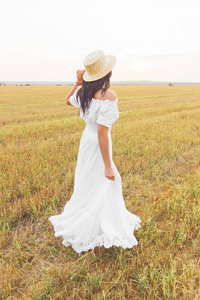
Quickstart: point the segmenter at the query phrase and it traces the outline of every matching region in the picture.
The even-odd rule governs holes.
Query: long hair
[[[103,88],[101,92],[102,96],[106,93],[106,91],[110,86],[110,78],[112,74],[112,71],[110,71],[107,75],[100,79],[94,81],[88,82],[82,80],[82,86],[77,93],[77,100],[78,102],[78,97],[80,97],[80,108],[82,109],[84,116],[86,111],[89,108],[91,101],[94,96],[95,93],[102,88]],[[79,108],[79,112],[80,114],[80,110]]]

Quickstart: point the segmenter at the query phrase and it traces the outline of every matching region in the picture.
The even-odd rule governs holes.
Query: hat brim
[[[86,71],[83,75],[83,80],[87,82],[94,81],[102,78],[110,72],[116,63],[116,57],[112,55],[107,55],[107,60],[108,58],[109,63],[107,67],[96,74],[89,74],[86,69]]]

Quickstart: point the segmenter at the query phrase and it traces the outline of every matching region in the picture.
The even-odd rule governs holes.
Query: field
[[[119,247],[107,249],[103,255],[94,249],[78,255],[72,248],[62,245],[62,238],[54,236],[53,227],[47,217],[60,213],[73,192],[74,176],[80,138],[86,123],[77,115],[79,110],[64,103],[71,86],[0,86],[0,164],[1,168],[0,187],[0,299],[32,299],[36,300],[47,299],[59,300],[64,299],[121,299],[176,299],[195,300],[200,299],[200,86],[110,86],[118,96],[119,120],[112,126],[113,159],[122,177],[123,193],[127,209],[141,218],[141,227],[135,234],[139,244],[129,250]]]

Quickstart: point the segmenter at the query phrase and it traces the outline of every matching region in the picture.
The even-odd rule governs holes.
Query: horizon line
[[[200,85],[200,81],[181,81],[163,80],[114,80],[109,82],[112,82],[110,83],[125,82],[155,82],[172,83],[199,83]],[[54,83],[58,82],[67,83],[73,83],[76,81],[74,80],[65,80],[67,81],[59,80],[5,80],[1,81],[0,79],[0,84],[4,83],[13,82],[45,82]]]

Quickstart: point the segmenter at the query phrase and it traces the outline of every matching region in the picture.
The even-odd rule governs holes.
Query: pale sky
[[[150,80],[165,81],[200,82],[200,0],[125,0],[121,1],[113,0],[104,0],[98,1],[90,0],[6,0],[1,2],[0,9],[0,81],[71,81],[76,80],[76,69],[84,69],[83,60],[87,54],[95,50],[101,49],[107,54],[116,55],[117,62],[113,70],[112,81],[131,80]]]

